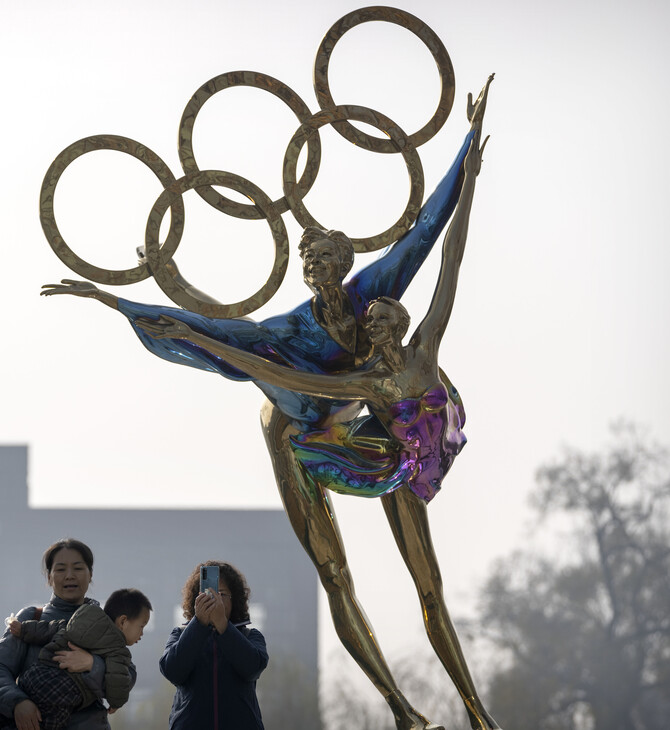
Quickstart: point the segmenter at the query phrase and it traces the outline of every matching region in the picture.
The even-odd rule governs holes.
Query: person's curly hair
[[[233,623],[238,623],[249,619],[248,603],[250,594],[250,590],[243,574],[229,563],[216,561],[206,561],[196,566],[188,578],[182,590],[182,610],[186,621],[190,621],[195,615],[195,601],[200,589],[200,567],[205,566],[219,566],[220,576],[225,582],[231,592],[232,608],[229,620]]]

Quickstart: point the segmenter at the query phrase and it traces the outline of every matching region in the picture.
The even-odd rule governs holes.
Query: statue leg
[[[426,503],[404,486],[382,497],[382,502],[396,542],[415,583],[420,599],[427,634],[435,652],[455,685],[467,709],[472,727],[478,730],[490,730],[499,726],[485,710],[477,694],[454,627],[449,616],[443,596],[442,580],[431,538]]]
[[[397,687],[380,649],[368,620],[356,597],[337,521],[332,507],[324,491],[309,484],[302,472],[302,468],[294,458],[288,436],[297,433],[280,411],[267,401],[261,410],[261,420],[267,445],[271,456],[278,486],[287,515],[300,542],[315,566],[327,595],[335,629],[343,645],[386,700],[393,711],[398,730],[445,730],[440,726],[430,723],[412,708]]]

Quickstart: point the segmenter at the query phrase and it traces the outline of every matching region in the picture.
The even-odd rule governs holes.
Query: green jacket
[[[22,625],[21,638],[28,643],[45,644],[39,655],[39,660],[49,665],[58,666],[52,659],[55,652],[69,649],[68,642],[99,656],[105,660],[105,697],[112,708],[118,708],[127,702],[129,693],[132,686],[130,673],[131,655],[122,632],[98,605],[84,604],[68,620],[46,621],[24,621]],[[76,672],[70,674],[84,697],[82,707],[86,707],[97,699]]]

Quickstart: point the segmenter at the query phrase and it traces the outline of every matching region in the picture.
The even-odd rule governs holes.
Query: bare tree
[[[613,428],[613,442],[600,454],[587,454],[568,449],[561,460],[537,470],[538,486],[531,503],[546,530],[552,521],[561,523],[564,532],[552,555],[535,555],[531,546],[499,563],[484,589],[481,624],[507,656],[507,662],[491,679],[491,705],[503,727],[527,730],[666,730],[670,715],[670,463],[666,449],[644,441],[639,429],[625,423]]]

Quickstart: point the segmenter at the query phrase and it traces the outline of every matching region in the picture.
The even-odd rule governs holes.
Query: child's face
[[[150,616],[150,611],[144,607],[141,612],[137,617],[130,619],[124,615],[117,618],[115,622],[126,638],[126,644],[130,646],[138,642],[143,635],[143,631],[149,620]]]

